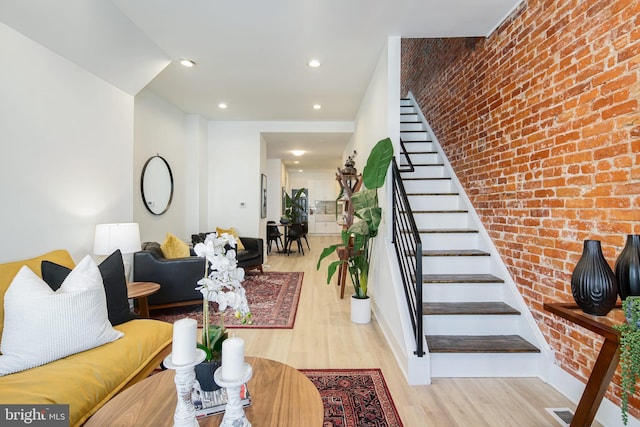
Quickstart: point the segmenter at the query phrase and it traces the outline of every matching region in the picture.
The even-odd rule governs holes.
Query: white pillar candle
[[[222,369],[221,376],[224,381],[233,381],[241,379],[244,375],[245,371],[244,356],[244,340],[238,337],[231,337],[222,342]]]
[[[174,322],[173,328],[172,363],[175,365],[183,365],[193,363],[196,357],[197,321],[191,318],[184,318]]]

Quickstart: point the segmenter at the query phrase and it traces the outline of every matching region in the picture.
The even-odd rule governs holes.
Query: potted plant
[[[300,200],[303,196],[306,190],[305,188],[300,188],[292,197],[285,193],[285,209],[283,217],[281,219],[281,223],[285,223],[289,224],[298,222],[301,210],[304,210],[304,206],[300,202]]]
[[[621,398],[622,402],[621,406],[623,423],[627,426],[628,418],[628,398],[635,393],[636,378],[640,377],[640,297],[628,296],[623,302],[622,306],[627,320],[624,324],[613,326],[621,333],[620,344],[620,353],[621,381],[622,393]]]
[[[352,224],[347,224],[348,228],[341,233],[342,242],[323,249],[317,264],[319,270],[322,260],[340,248],[346,248],[346,258],[332,262],[328,266],[327,285],[331,279],[341,264],[346,264],[354,290],[352,298],[352,320],[358,323],[367,323],[370,318],[370,301],[367,292],[368,278],[372,245],[372,239],[377,236],[382,216],[382,209],[379,205],[377,190],[384,184],[393,153],[391,139],[387,138],[378,142],[372,149],[362,174],[362,181],[365,188],[353,194],[350,198],[353,208],[354,219]],[[363,301],[365,305],[364,312],[366,317],[358,321],[357,313],[354,319],[354,308]]]
[[[196,289],[203,294],[203,319],[202,342],[197,346],[206,352],[206,361],[196,367],[196,375],[203,391],[210,391],[219,388],[213,380],[213,373],[221,362],[222,344],[228,335],[224,326],[224,312],[229,308],[235,310],[235,316],[242,319],[242,323],[251,322],[251,314],[247,301],[245,291],[241,283],[244,279],[244,269],[237,266],[236,253],[236,241],[232,235],[225,233],[219,235],[212,233],[207,235],[203,243],[199,243],[194,246],[194,251],[197,256],[205,257],[205,266],[204,277],[198,281]],[[210,303],[216,304],[220,319],[220,324],[211,324],[210,315]]]

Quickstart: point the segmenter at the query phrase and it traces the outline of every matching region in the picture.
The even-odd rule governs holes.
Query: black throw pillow
[[[130,311],[127,293],[126,281],[122,256],[120,250],[117,250],[98,265],[102,277],[106,296],[109,322],[114,326],[139,317]],[[49,286],[52,290],[57,291],[66,277],[72,271],[68,268],[48,261],[42,261],[41,266],[43,279]]]

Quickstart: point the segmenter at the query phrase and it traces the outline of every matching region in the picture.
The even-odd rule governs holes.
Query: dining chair
[[[310,250],[309,242],[307,238],[307,235],[309,231],[308,221],[304,221],[301,223],[303,230],[303,237],[306,243],[309,250]]]
[[[292,223],[289,228],[286,241],[287,241],[287,255],[291,254],[291,248],[293,241],[297,242],[298,249],[298,253],[302,252],[302,255],[304,255],[304,250],[301,239],[304,237],[304,231],[301,223]]]
[[[284,245],[282,241],[282,234],[276,225],[275,221],[267,221],[267,245],[268,243],[267,252],[270,253],[271,251],[272,243],[275,242],[277,251],[280,251],[280,244],[284,250]]]

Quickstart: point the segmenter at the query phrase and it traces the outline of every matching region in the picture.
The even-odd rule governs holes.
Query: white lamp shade
[[[118,249],[124,254],[131,253],[141,250],[139,226],[137,223],[115,223],[113,224],[98,224],[95,229],[94,244],[94,253],[97,255],[109,255]]]

